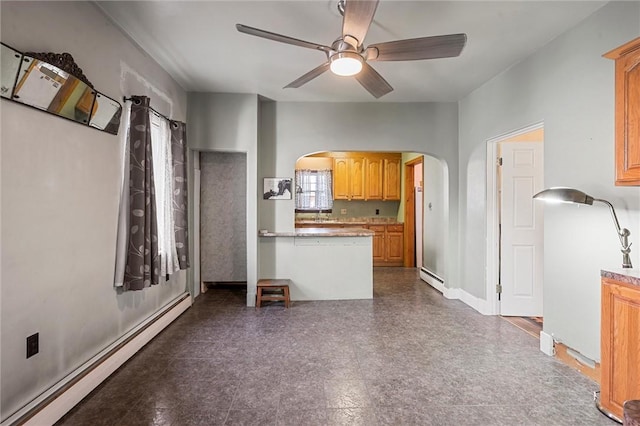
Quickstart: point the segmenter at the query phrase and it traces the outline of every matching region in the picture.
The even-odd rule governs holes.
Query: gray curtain
[[[174,191],[172,204],[173,208],[176,250],[180,269],[185,269],[189,267],[188,220],[188,212],[187,208],[188,202],[187,172],[186,151],[186,124],[181,122],[171,121],[171,145]]]
[[[129,171],[130,175],[129,236],[127,247],[125,274],[123,285],[124,290],[140,290],[159,283],[159,271],[160,261],[158,251],[157,217],[154,184],[151,142],[151,132],[149,114],[149,98],[142,96],[132,96],[129,137],[130,157]]]

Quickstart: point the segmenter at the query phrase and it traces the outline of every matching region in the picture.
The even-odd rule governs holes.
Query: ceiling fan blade
[[[367,51],[367,60],[378,61],[404,61],[443,58],[459,56],[466,43],[467,38],[466,34],[452,34],[448,35],[436,36],[402,40],[375,44],[368,46]]]
[[[290,83],[283,88],[297,88],[305,84],[328,70],[330,66],[330,62],[326,62],[310,71],[294,81]]]
[[[327,46],[320,45],[315,43],[305,41],[259,29],[240,24],[236,24],[236,28],[239,32],[279,42],[322,51],[328,52],[332,49]]]
[[[354,76],[360,84],[376,98],[379,98],[394,90],[389,84],[378,72],[365,62],[361,71]]]
[[[374,16],[378,4],[378,0],[346,0],[344,8],[343,25],[343,29],[342,33],[344,38],[348,36],[355,38],[357,41],[357,47],[361,46],[367,33]],[[350,40],[344,40],[348,42]]]

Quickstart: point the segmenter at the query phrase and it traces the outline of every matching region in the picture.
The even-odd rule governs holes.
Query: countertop
[[[611,279],[633,285],[640,286],[640,269],[630,269],[618,268],[620,269],[601,270],[601,277]]]
[[[281,232],[271,231],[259,232],[259,237],[366,237],[373,236],[376,232],[362,228],[300,228],[293,231]]]
[[[398,222],[395,217],[355,217],[357,218],[334,219],[324,219],[317,221],[313,219],[297,219],[294,224],[308,224],[331,225],[333,224],[338,225],[358,225],[381,224],[400,224],[403,222]]]

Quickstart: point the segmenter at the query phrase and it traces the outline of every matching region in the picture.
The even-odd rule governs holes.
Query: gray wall
[[[402,159],[403,164],[420,156],[423,160],[423,253],[422,266],[441,277],[446,277],[446,252],[444,248],[448,246],[448,242],[450,226],[449,205],[449,190],[447,166],[445,162],[432,156],[413,153],[403,153]],[[400,221],[404,220],[405,196],[405,189],[403,183],[401,193],[401,202],[397,217]],[[453,282],[445,282],[446,287],[452,287]],[[405,176],[403,165],[402,170],[402,182],[404,182]],[[459,269],[455,265],[451,266],[455,269]],[[431,202],[431,208],[428,207]]]
[[[246,217],[246,179],[247,171],[245,153],[201,152],[200,157],[201,176],[200,219],[201,280],[207,282],[241,282],[247,280]]]
[[[544,120],[545,140],[545,187],[560,186],[576,187],[595,197],[609,199],[618,209],[620,222],[631,230],[632,239],[640,239],[640,190],[636,187],[614,187],[614,62],[600,55],[638,36],[640,13],[640,2],[612,2],[568,32],[558,37],[537,53],[510,68],[460,101],[460,225],[462,245],[461,262],[464,266],[461,285],[464,290],[482,299],[486,298],[484,280],[478,278],[485,276],[485,196],[486,140]],[[544,330],[591,359],[600,360],[600,269],[620,266],[619,242],[605,206],[582,207],[563,206],[545,206],[544,305]],[[638,249],[633,254],[634,264],[638,265]]]
[[[188,120],[189,126],[188,143],[190,148],[196,150],[204,152],[227,152],[246,153],[246,186],[247,284],[247,302],[252,306],[255,302],[255,287],[257,279],[257,264],[258,260],[257,239],[257,202],[262,186],[258,189],[258,136],[259,100],[257,95],[230,94],[218,93],[188,93]],[[190,238],[200,239],[199,230],[192,228]],[[199,262],[200,258],[193,261]],[[195,287],[200,284],[194,283]]]
[[[1,415],[3,419],[54,384],[186,290],[186,272],[180,271],[168,282],[143,291],[119,294],[113,286],[118,208],[122,172],[122,134],[114,136],[2,99],[1,111],[2,268],[1,307]],[[1,40],[21,51],[69,52],[98,90],[117,100],[132,94],[149,95],[156,109],[181,120],[186,119],[186,94],[159,66],[140,51],[109,22],[95,6],[87,2],[3,2],[1,6]],[[25,338],[36,332],[40,333],[40,353],[25,360]]]
[[[397,218],[400,201],[386,201],[372,200],[366,201],[350,200],[335,200],[333,206],[333,211],[330,216],[338,219],[360,217],[390,217]],[[341,209],[346,209],[347,211],[346,215],[341,214]],[[376,208],[378,211],[378,215],[376,215]]]
[[[443,221],[432,225],[441,227],[443,235],[438,243],[439,271],[446,278],[448,286],[457,287],[458,263],[445,266],[445,259],[457,259],[457,215],[458,153],[457,142],[458,112],[456,103],[305,103],[263,103],[262,121],[260,127],[261,140],[260,149],[261,173],[266,173],[258,178],[269,176],[293,176],[296,160],[306,154],[323,151],[384,151],[425,153],[436,158],[448,175],[441,178],[441,182],[448,182],[451,188],[448,199],[443,196],[442,205],[451,214],[446,218],[440,217]],[[292,230],[294,225],[294,206],[293,201],[260,202],[259,228],[281,231]]]
[[[424,204],[423,209],[424,220],[423,229],[423,266],[443,278],[446,271],[442,247],[446,246],[447,236],[446,228],[441,225],[447,222],[449,207],[446,201],[449,193],[446,177],[446,169],[442,162],[430,156],[423,156],[424,181],[423,200]]]

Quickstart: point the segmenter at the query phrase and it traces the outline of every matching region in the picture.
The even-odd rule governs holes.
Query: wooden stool
[[[291,284],[291,279],[260,279],[257,284],[257,294],[256,307],[260,309],[262,301],[284,301],[285,308],[289,307],[290,300],[289,291],[289,284]],[[263,294],[263,290],[267,290],[267,292]],[[277,294],[271,291],[279,291]]]

